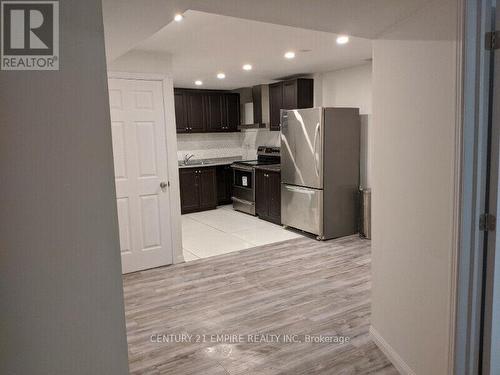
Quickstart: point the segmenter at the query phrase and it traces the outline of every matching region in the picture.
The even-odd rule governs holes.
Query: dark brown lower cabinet
[[[179,169],[179,178],[181,202],[181,213],[185,213],[192,212],[199,210],[200,203],[199,200],[198,174],[196,173],[197,169],[193,168],[187,168],[183,169]]]
[[[210,168],[205,168],[199,169],[199,174],[198,179],[199,183],[200,203],[200,211],[203,210],[214,209],[217,205],[217,194],[216,175],[216,171],[214,167]]]
[[[256,199],[256,213],[259,218],[272,222],[276,224],[281,224],[281,178],[279,172],[256,169],[256,181],[255,185],[256,189],[255,193]]]
[[[228,204],[232,204],[232,193],[233,177],[233,173],[232,169],[229,165],[217,166],[217,201],[218,205]]]
[[[206,167],[202,168],[183,168],[179,169],[180,192],[181,198],[181,214],[192,212],[207,210],[216,208],[217,204],[217,194],[216,171],[215,167]]]

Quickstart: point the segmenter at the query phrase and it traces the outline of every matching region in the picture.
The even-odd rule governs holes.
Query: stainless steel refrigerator
[[[316,235],[320,240],[340,237],[358,233],[358,193],[360,170],[360,123],[359,108],[312,108],[311,109],[283,110],[281,116],[281,210],[283,225],[299,229]]]

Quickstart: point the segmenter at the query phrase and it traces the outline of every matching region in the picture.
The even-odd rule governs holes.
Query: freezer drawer
[[[281,201],[282,223],[284,225],[299,229],[316,235],[322,238],[323,234],[323,191],[321,190],[296,186],[284,184],[281,185]]]

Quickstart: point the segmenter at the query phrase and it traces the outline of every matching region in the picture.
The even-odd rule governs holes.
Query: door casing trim
[[[460,110],[457,115],[457,139],[455,161],[455,200],[454,204],[452,270],[451,290],[449,374],[464,375],[476,375],[479,356],[479,336],[481,309],[481,293],[482,265],[484,245],[484,233],[479,230],[479,216],[484,210],[486,187],[485,173],[486,163],[488,118],[487,113],[488,108],[489,52],[485,50],[483,36],[491,21],[491,0],[458,0],[459,11],[457,56],[458,60],[457,83],[457,106]]]
[[[174,100],[173,89],[173,80],[170,74],[143,73],[127,72],[114,72],[112,71],[108,73],[108,79],[118,79],[137,80],[158,81],[162,82],[164,118],[167,158],[168,178],[170,185],[168,190],[170,207],[171,243],[172,249],[172,258],[173,264],[182,263],[184,260],[182,249],[182,230],[181,221],[180,194],[178,169],[177,160],[177,136],[175,122]]]

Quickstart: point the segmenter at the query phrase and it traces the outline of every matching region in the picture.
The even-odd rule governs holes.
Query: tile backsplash
[[[266,129],[252,129],[237,133],[219,133],[187,134],[177,134],[178,160],[181,160],[187,154],[194,154],[194,159],[199,159],[238,156],[248,160],[256,158],[257,147],[261,145],[272,146],[279,146],[279,132],[274,131],[272,132]]]

